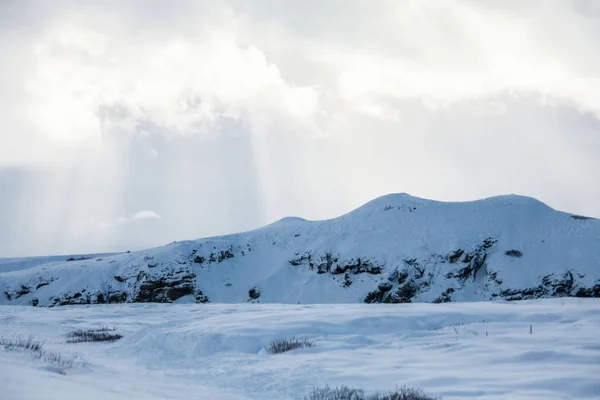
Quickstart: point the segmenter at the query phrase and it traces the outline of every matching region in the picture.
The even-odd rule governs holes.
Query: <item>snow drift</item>
[[[557,211],[534,199],[520,196],[502,196],[472,202],[448,203],[422,199],[403,194],[393,194],[376,199],[341,217],[323,221],[309,221],[299,218],[286,218],[265,227],[245,233],[174,243],[162,247],[131,253],[14,259],[0,259],[0,304],[29,304],[39,306],[134,302],[174,302],[351,303],[355,302],[384,303],[479,301],[499,299],[510,300],[565,296],[600,297],[600,220]]]

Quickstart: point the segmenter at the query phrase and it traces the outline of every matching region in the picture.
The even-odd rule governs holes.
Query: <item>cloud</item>
[[[142,210],[144,211],[139,211],[132,215],[127,217],[120,216],[112,220],[104,220],[100,218],[96,217],[88,217],[87,222],[91,224],[96,225],[102,228],[112,228],[116,226],[121,226],[127,224],[131,224],[142,223],[146,221],[157,220],[161,220],[161,216],[157,213],[153,211],[149,210]]]
[[[600,57],[595,50],[598,17],[590,17],[568,2],[548,6],[537,3],[508,4],[497,2],[478,3],[446,0],[434,5],[420,2],[380,2],[376,6],[346,1],[343,13],[336,6],[309,3],[298,10],[289,3],[272,4],[267,13],[261,6],[238,4],[214,6],[203,3],[182,3],[160,24],[154,19],[164,10],[155,3],[154,9],[139,1],[103,12],[91,4],[74,12],[66,1],[44,19],[43,10],[32,12],[43,29],[29,38],[27,60],[35,67],[22,76],[20,94],[26,127],[44,141],[55,143],[96,143],[108,132],[136,132],[143,121],[159,125],[168,134],[212,133],[223,118],[247,119],[256,130],[264,130],[275,121],[286,121],[316,132],[324,132],[353,111],[384,118],[399,119],[389,102],[395,99],[416,99],[437,107],[471,99],[492,97],[505,92],[536,94],[545,102],[563,102],[600,115],[600,80],[595,72],[600,68]],[[136,14],[156,22],[156,31],[143,32]],[[189,23],[187,15],[203,15],[197,26]],[[9,47],[9,55],[18,50]]]
[[[0,219],[11,222],[0,226],[0,254],[24,254],[34,245],[37,251],[106,250],[155,245],[171,241],[253,228],[290,214],[320,219],[338,215],[387,192],[403,192],[443,200],[464,200],[511,192],[531,195],[560,208],[600,217],[600,188],[597,184],[600,113],[600,14],[595,1],[525,2],[439,0],[435,2],[338,0],[325,1],[205,2],[115,1],[81,3],[65,0],[48,4],[31,1],[13,2],[0,13],[0,53],[4,55],[0,80],[0,179],[6,180]]]
[[[162,218],[156,212],[149,210],[143,210],[145,211],[140,211],[134,214],[131,218],[133,220],[143,220],[152,219],[159,220]]]

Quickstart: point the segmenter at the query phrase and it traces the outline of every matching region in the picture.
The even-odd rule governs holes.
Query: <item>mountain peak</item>
[[[442,202],[418,198],[405,193],[394,193],[380,197],[341,217],[323,221],[309,221],[296,217],[286,217],[264,228],[237,234],[182,242],[133,253],[78,257],[0,260],[0,303],[29,304],[44,306],[114,302],[161,302],[186,301],[294,303],[386,302],[390,303],[507,300],[560,296],[600,297],[600,223],[557,211],[534,199],[517,195],[507,195],[466,202]]]

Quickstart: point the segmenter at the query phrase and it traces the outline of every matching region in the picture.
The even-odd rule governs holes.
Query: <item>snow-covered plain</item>
[[[43,361],[33,359],[30,353],[0,350],[0,396],[1,400],[80,399],[300,399],[315,386],[344,384],[361,388],[369,392],[391,389],[403,385],[422,388],[445,399],[600,399],[600,300],[565,298],[511,302],[482,302],[435,304],[334,304],[324,305],[242,304],[129,304],[74,306],[47,308],[5,305],[0,307],[0,337],[9,338],[32,335],[45,341],[45,348],[63,354],[80,353],[84,360],[62,374]],[[125,337],[117,342],[66,344],[65,335],[76,329],[102,326],[113,326]],[[316,347],[275,355],[265,354],[264,347],[274,340],[292,336],[315,340]]]

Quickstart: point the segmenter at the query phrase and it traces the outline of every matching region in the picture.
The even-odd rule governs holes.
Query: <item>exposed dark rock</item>
[[[497,241],[497,239],[489,237],[484,240],[482,244],[482,248],[487,249],[492,247]]]
[[[455,290],[452,288],[448,288],[439,296],[435,299],[431,302],[437,304],[442,303],[452,302],[451,298],[450,294],[454,292]]]
[[[383,282],[385,283],[380,283],[378,286],[379,291],[383,292],[387,292],[391,290],[393,286],[392,284],[388,282]]]
[[[38,282],[35,287],[35,290],[37,290],[52,283],[53,282],[59,278],[51,278],[47,279],[43,278],[38,278]]]
[[[337,265],[332,271],[331,269],[331,274],[337,275],[338,274],[343,274],[348,271],[354,274],[366,273],[373,274],[381,274],[382,270],[382,267],[371,262],[372,261],[362,259],[359,256],[356,260],[352,259],[345,265]]]
[[[448,259],[450,263],[454,263],[458,262],[463,255],[465,250],[459,249],[455,251],[455,252],[448,256]]]
[[[172,287],[168,288],[166,294],[168,299],[172,301],[174,301],[184,296],[194,294],[194,290],[193,286],[189,285],[179,285],[181,286]]]
[[[417,291],[417,287],[412,281],[408,281],[397,289],[396,294],[398,297],[400,303],[410,303],[412,298],[416,295]]]
[[[578,289],[575,293],[576,298],[577,297],[590,298],[599,298],[600,296],[600,281],[593,286],[594,287],[586,288],[582,288],[584,287],[578,288]]]
[[[376,290],[369,292],[366,296],[363,302],[369,304],[376,303],[383,303],[386,296],[386,294],[385,293],[380,291],[381,290]]]
[[[468,278],[476,279],[479,272],[485,265],[488,254],[487,250],[491,248],[498,240],[494,238],[487,238],[474,250],[470,252],[464,252],[461,254],[462,262],[465,266],[455,271],[450,272],[445,276],[450,279],[455,278],[465,282]],[[454,255],[457,254],[455,251]]]
[[[59,305],[59,306],[76,305],[91,304],[91,300],[89,295],[85,296],[84,297],[82,293],[78,292],[73,295],[66,293],[59,297],[54,296],[49,298],[49,307],[53,307]]]
[[[405,271],[400,271],[398,274],[397,280],[400,285],[404,283],[408,277],[409,276],[407,272]]]
[[[590,220],[595,218],[585,216],[577,215],[571,215],[571,218],[578,220]]]
[[[144,280],[148,278],[149,276],[149,274],[147,272],[143,271],[139,271],[138,275],[136,277],[136,282],[139,282]]]
[[[415,278],[417,279],[422,278],[425,272],[425,267],[420,264],[417,260],[418,259],[405,259],[404,262],[409,266],[413,268],[415,272]]]
[[[219,263],[227,259],[235,257],[231,251],[227,250],[224,251],[220,251],[218,258],[218,261]]]
[[[376,290],[369,292],[366,296],[364,300],[365,303],[410,303],[412,298],[417,294],[417,287],[411,280],[398,288],[395,292],[391,292],[391,288],[387,290],[387,286],[382,288],[380,287]]]
[[[195,297],[196,303],[207,303],[209,302],[209,298],[201,291],[203,290],[198,289],[196,292]]]
[[[126,302],[128,297],[127,292],[113,292],[115,293],[110,293],[108,297],[108,302],[109,304],[118,303],[124,303]]]
[[[309,261],[309,259],[310,255],[303,255],[295,259],[289,260],[289,263],[293,266],[300,266],[304,264]]]
[[[140,285],[138,293],[135,299],[136,302],[147,302],[168,303],[186,295],[193,294],[195,289],[195,286],[193,280],[195,276],[190,274],[174,280],[168,278],[163,276],[157,278],[153,280],[147,280]]]
[[[140,283],[137,292],[132,301],[137,302],[146,302],[169,303],[187,295],[196,294],[195,280],[196,276],[188,267],[179,267],[176,269],[164,269],[157,275],[139,272],[137,279]]]
[[[18,298],[25,295],[30,293],[31,291],[32,290],[28,287],[24,285],[20,285],[20,287],[18,291],[16,291],[14,297],[17,298]]]
[[[576,292],[574,289],[575,284],[572,272],[568,271],[562,275],[547,275],[542,278],[541,284],[536,287],[521,289],[506,289],[500,292],[499,296],[503,297],[508,301],[534,299],[544,297],[565,297],[569,296],[584,297],[598,297],[593,295],[598,286],[597,292],[600,296],[600,284],[590,288],[578,288]],[[585,294],[590,294],[593,296],[582,296]]]
[[[321,262],[317,267],[319,273],[330,272],[334,263],[338,261],[338,258],[334,258],[331,253],[327,252],[329,253],[325,253],[325,255],[320,257]]]
[[[125,279],[123,277],[119,276],[114,276],[114,278],[117,282],[124,283],[125,281]]]
[[[92,258],[90,257],[81,256],[81,257],[74,258],[76,257],[70,257],[67,259],[65,260],[70,262],[73,261],[77,261],[88,260]]]
[[[348,273],[347,272],[344,276],[344,281],[343,286],[347,288],[351,286],[353,282]]]
[[[195,256],[194,259],[194,263],[200,264],[204,263],[205,259],[204,257],[200,256]]]
[[[531,299],[539,298],[548,294],[547,289],[539,285],[538,287],[522,289],[506,289],[500,292],[500,296],[505,298],[508,301]]]

